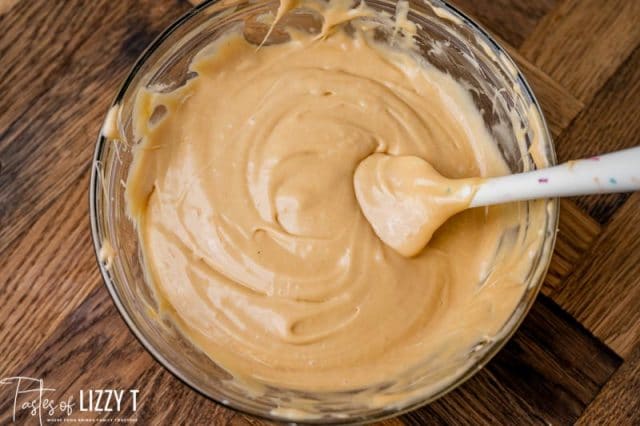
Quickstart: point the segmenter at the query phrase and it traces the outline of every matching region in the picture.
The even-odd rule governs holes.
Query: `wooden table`
[[[131,398],[125,398],[120,412],[80,412],[77,406],[71,418],[101,419],[136,418],[142,424],[263,424],[258,420],[224,408],[190,390],[152,359],[125,326],[101,281],[91,244],[88,209],[88,182],[94,143],[112,96],[143,48],[167,25],[193,6],[184,0],[0,0],[0,269],[0,378],[18,376],[41,378],[51,391],[47,396],[58,401],[88,389],[138,389],[137,411],[133,414]],[[514,338],[485,369],[455,391],[435,403],[385,424],[568,424],[575,423],[640,424],[640,193],[629,195],[594,196],[563,201],[556,252],[542,294]],[[499,38],[525,73],[543,107],[554,136],[560,161],[640,144],[640,0],[456,0],[456,4]],[[0,385],[0,424],[11,423],[15,385]],[[18,407],[16,423],[37,423],[37,419]]]

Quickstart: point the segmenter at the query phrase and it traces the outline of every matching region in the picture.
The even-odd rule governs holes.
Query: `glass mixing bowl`
[[[183,16],[156,39],[141,56],[124,82],[115,99],[107,122],[117,125],[118,137],[109,132],[102,132],[97,141],[90,187],[90,211],[94,245],[102,275],[115,304],[131,330],[149,352],[166,368],[190,387],[223,405],[258,416],[287,421],[302,420],[313,423],[337,423],[366,422],[402,413],[434,400],[458,386],[485,365],[513,334],[531,306],[543,281],[553,249],[558,218],[558,200],[521,203],[524,232],[542,234],[542,243],[532,259],[520,301],[497,334],[472,346],[446,369],[431,369],[427,363],[409,370],[405,389],[378,387],[350,392],[316,393],[274,388],[267,386],[256,389],[243,386],[183,337],[170,321],[157,313],[157,306],[143,273],[143,260],[134,226],[126,216],[124,186],[132,159],[131,147],[136,143],[132,131],[132,106],[138,89],[145,87],[169,91],[181,85],[191,77],[188,66],[195,54],[228,30],[241,30],[249,41],[260,43],[268,28],[258,16],[278,8],[278,1],[234,1],[221,0],[206,2]],[[503,49],[472,21],[450,5],[438,0],[420,0],[412,2],[408,18],[418,24],[417,41],[421,54],[428,62],[462,82],[472,95],[512,172],[518,172],[556,164],[553,145],[539,107],[525,79]],[[303,28],[319,23],[310,11],[297,10],[286,17],[286,24]],[[392,14],[395,10],[395,2],[384,0],[366,0],[369,7]],[[367,392],[376,403],[366,404],[355,402],[355,392]],[[115,256],[106,264],[103,254],[110,245]],[[276,31],[270,41],[275,43],[284,41],[282,32]],[[313,417],[291,407],[313,407]],[[393,392],[396,398],[388,398]]]

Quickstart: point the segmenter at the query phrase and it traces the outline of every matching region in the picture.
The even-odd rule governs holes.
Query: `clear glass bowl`
[[[90,211],[94,245],[104,280],[117,308],[132,331],[148,351],[165,367],[190,387],[221,404],[258,416],[287,421],[297,420],[298,411],[287,409],[298,405],[313,406],[318,416],[304,420],[313,423],[340,423],[367,422],[403,413],[434,400],[458,386],[485,365],[513,334],[533,303],[544,278],[553,249],[558,218],[558,200],[547,200],[544,205],[522,202],[525,232],[542,232],[543,241],[533,260],[520,301],[495,338],[480,342],[453,363],[450,369],[433,371],[427,364],[411,370],[410,389],[364,389],[380,404],[362,405],[354,402],[354,392],[316,394],[268,387],[259,390],[242,388],[226,372],[184,338],[171,322],[157,314],[156,304],[143,275],[143,260],[134,226],[126,216],[124,186],[132,159],[131,147],[135,142],[132,132],[132,107],[137,91],[144,86],[169,91],[183,84],[189,77],[188,66],[195,54],[228,30],[241,29],[249,41],[260,42],[268,28],[256,18],[268,10],[276,11],[278,1],[219,1],[206,2],[183,16],[156,39],[141,56],[124,82],[113,103],[118,109],[116,121],[120,136],[117,141],[101,134],[97,141],[90,187]],[[525,79],[505,52],[478,26],[454,8],[439,0],[419,0],[412,3],[408,19],[419,24],[417,38],[423,58],[463,82],[472,95],[510,168],[515,172],[537,168],[529,149],[533,143],[538,167],[556,164],[553,145],[539,107]],[[304,28],[319,22],[305,11],[297,11],[287,18],[287,24]],[[367,0],[369,7],[394,14],[395,2],[384,0]],[[99,254],[107,241],[116,253],[108,267]],[[407,396],[386,404],[388,393],[406,391]],[[530,226],[532,214],[542,214],[543,227]],[[271,42],[283,42],[282,33],[276,31]]]

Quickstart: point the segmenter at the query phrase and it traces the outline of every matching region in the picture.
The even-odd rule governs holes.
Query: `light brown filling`
[[[520,204],[466,211],[445,222],[435,233],[427,247],[412,257],[404,257],[383,243],[364,216],[355,195],[353,177],[359,162],[375,153],[416,156],[428,161],[441,174],[453,178],[502,175],[509,172],[467,91],[449,76],[416,61],[408,51],[376,44],[367,30],[355,25],[355,34],[349,35],[338,26],[320,36],[296,33],[290,42],[257,48],[237,34],[227,34],[195,59],[190,68],[199,75],[172,93],[140,92],[133,121],[138,144],[126,191],[128,209],[139,230],[149,283],[162,303],[194,344],[234,375],[274,385],[306,390],[345,390],[391,380],[424,361],[443,368],[463,355],[477,342],[496,333],[514,309],[523,292],[524,275],[531,260],[517,249],[494,263],[499,244],[516,244],[518,228],[524,221]],[[152,112],[161,105],[167,110],[157,123],[149,123]],[[332,9],[335,20],[351,18]],[[533,253],[542,241],[534,241],[529,248]]]

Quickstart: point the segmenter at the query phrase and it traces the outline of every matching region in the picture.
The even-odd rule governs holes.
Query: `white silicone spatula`
[[[590,194],[624,192],[640,190],[640,147],[633,148],[590,158],[572,161],[556,166],[529,172],[485,179],[478,185],[469,207],[485,206],[516,201],[531,200],[543,198],[566,197]]]
[[[640,147],[580,160],[570,161],[561,165],[539,170],[493,178],[449,179],[439,174],[430,164],[419,158],[410,156],[395,157],[384,154],[373,154],[360,163],[354,175],[355,193],[363,213],[380,239],[404,256],[412,256],[418,253],[428,242],[435,231],[452,216],[465,209],[518,201],[601,193],[624,192],[640,190]]]

